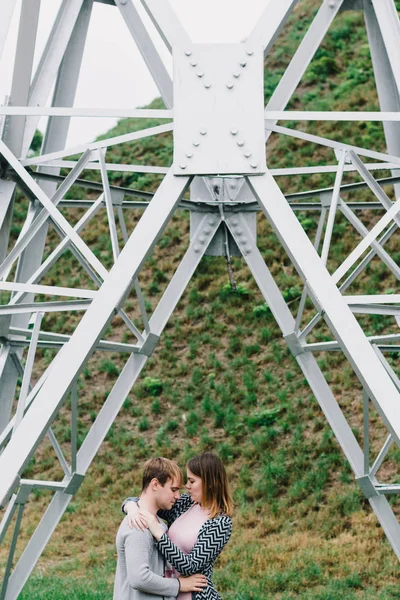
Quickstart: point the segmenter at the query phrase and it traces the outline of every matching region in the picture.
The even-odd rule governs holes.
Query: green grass
[[[124,404],[84,482],[57,529],[20,599],[25,600],[101,599],[111,597],[115,562],[114,538],[121,517],[120,500],[139,489],[141,465],[150,455],[162,453],[184,464],[188,458],[203,450],[216,450],[226,463],[235,498],[234,535],[217,564],[214,580],[225,600],[298,599],[316,600],[357,599],[363,600],[400,598],[397,560],[356,484],[352,472],[298,366],[283,342],[281,332],[242,258],[231,259],[238,291],[231,290],[224,258],[203,258],[152,356]],[[321,110],[376,110],[377,99],[361,12],[340,13],[289,105],[294,109]],[[177,211],[144,267],[139,279],[149,313],[155,308],[186,248],[189,236],[188,213]],[[78,439],[80,445],[122,368],[125,356],[96,353],[85,367],[80,380]],[[289,307],[295,314],[303,287],[265,217],[258,216],[258,245]],[[316,357],[361,443],[361,389],[343,355],[334,353]],[[270,97],[311,17],[319,2],[304,0],[299,5],[265,64],[265,101]],[[332,151],[283,136],[271,136],[267,149],[269,167],[311,165],[335,162]],[[165,134],[109,149],[106,161],[168,166],[172,159],[172,135]],[[285,125],[378,150],[386,149],[380,124],[318,123],[285,123]],[[354,282],[353,293],[397,292],[398,285],[377,260]],[[88,279],[69,251],[51,269],[42,283],[85,287]],[[105,210],[81,235],[108,269],[112,262]],[[336,218],[328,267],[332,272],[358,240],[342,216]],[[280,177],[277,182],[285,194],[333,184],[332,175]],[[29,465],[29,475],[49,479],[58,473],[51,449],[46,441]],[[112,172],[111,183],[154,192],[160,176]],[[43,329],[71,334],[82,316],[51,313],[43,320]],[[21,537],[33,529],[48,496],[39,493],[27,506]],[[53,426],[67,457],[70,450],[69,407],[67,402]],[[365,315],[357,318],[368,334],[386,333],[393,326],[392,319]],[[125,119],[103,137],[120,135],[160,121]],[[136,343],[117,316],[105,333],[108,339]],[[19,234],[27,211],[26,199],[16,202],[11,239]],[[319,219],[315,212],[296,213],[306,233],[313,239]],[[123,307],[140,329],[141,322],[134,292]],[[54,359],[54,350],[39,350],[35,376]],[[313,334],[315,342],[331,339],[323,320]],[[131,232],[142,212],[136,209],[127,213],[127,229]],[[394,471],[400,461],[398,450],[389,453],[389,467]],[[400,254],[393,240],[384,246],[399,263]],[[62,209],[65,216],[74,224],[83,212]],[[50,229],[46,250],[48,255],[58,238]],[[84,197],[84,188],[71,188],[72,198]],[[384,430],[373,413],[378,433],[374,451]],[[315,313],[311,302],[305,304],[308,319]],[[363,215],[366,227],[373,224],[375,216]],[[391,357],[393,368],[398,369],[398,356]],[[369,198],[365,190],[356,199]],[[159,98],[151,106],[163,106]]]

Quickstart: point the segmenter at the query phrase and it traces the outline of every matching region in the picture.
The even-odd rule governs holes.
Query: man
[[[177,597],[180,592],[193,592],[200,591],[208,584],[205,576],[200,574],[176,579],[163,577],[165,568],[163,556],[159,553],[152,535],[147,528],[143,531],[129,528],[126,516],[119,527],[116,540],[118,558],[114,590],[114,600],[169,600]],[[165,458],[160,457],[149,460],[144,466],[141,495],[139,499],[139,506],[155,516],[160,509],[169,510],[180,496],[179,489],[182,484],[182,474],[176,463]]]

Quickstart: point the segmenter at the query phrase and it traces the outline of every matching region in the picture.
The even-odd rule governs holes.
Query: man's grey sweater
[[[156,547],[154,538],[148,530],[144,532],[129,528],[126,516],[121,524],[117,533],[116,544],[118,557],[113,600],[171,600],[176,598],[179,592],[179,583],[177,579],[164,578],[164,559]]]

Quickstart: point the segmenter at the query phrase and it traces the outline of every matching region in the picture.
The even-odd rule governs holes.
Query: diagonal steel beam
[[[256,25],[249,35],[246,40],[246,46],[251,47],[264,47],[264,57],[268,54],[291,13],[300,0],[281,0],[278,4],[273,0],[269,0],[268,4],[259,19]]]
[[[142,3],[154,25],[167,47],[171,52],[173,46],[184,48],[185,47],[190,48],[192,42],[186,31],[183,27],[171,6],[169,0],[141,0]]]
[[[148,208],[147,208],[95,298],[76,329],[71,339],[59,353],[63,360],[58,362],[41,388],[33,405],[26,415],[0,458],[0,469],[2,473],[0,484],[0,499],[6,498],[14,486],[16,476],[23,470],[58,411],[73,382],[81,370],[82,366],[97,344],[103,332],[114,313],[115,308],[120,307],[124,300],[148,255],[164,230],[182,196],[191,182],[189,177],[175,177],[170,173],[164,179]]]
[[[153,335],[159,337],[164,329],[199,263],[210,241],[221,224],[221,219],[212,214],[205,214],[190,245],[162,297],[150,320],[150,328]],[[76,468],[79,473],[86,473],[109,429],[116,417],[131,389],[149,358],[145,354],[131,356],[122,371],[76,456]],[[67,508],[72,496],[61,492],[57,492],[51,502],[45,514],[25,549],[10,578],[6,600],[16,600],[55,528]]]
[[[311,242],[298,221],[272,176],[268,171],[265,175],[257,177],[248,177],[247,180],[263,211],[303,280],[307,282],[313,302],[324,311],[324,318],[338,340],[346,356],[389,430],[394,434],[396,441],[400,444],[400,416],[397,409],[400,396],[392,381],[391,381],[331,277],[322,263]]]
[[[150,35],[147,31],[137,10],[131,0],[127,2],[123,0],[114,0],[147,66],[159,90],[164,103],[167,108],[173,107],[173,87],[171,78],[166,68],[155,47]]]
[[[283,110],[286,106],[295,91],[312,59],[342,5],[344,0],[338,0],[333,3],[329,0],[324,0],[319,10],[280,81],[266,107],[266,110]],[[276,124],[276,121],[266,121],[265,126],[265,137],[267,142],[271,134],[271,126]]]

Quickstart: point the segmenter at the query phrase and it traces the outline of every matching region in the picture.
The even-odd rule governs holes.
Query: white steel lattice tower
[[[383,189],[393,187],[397,197],[400,190],[400,24],[394,0],[324,0],[266,107],[262,105],[264,60],[299,0],[266,0],[266,9],[245,42],[228,44],[193,44],[166,0],[141,0],[172,56],[175,76],[171,79],[132,0],[105,0],[126,24],[144,58],[167,109],[161,110],[94,111],[72,108],[94,0],[63,0],[35,74],[32,67],[41,0],[23,0],[11,96],[1,109],[0,174],[0,285],[3,301],[0,307],[0,448],[0,499],[6,508],[0,528],[2,540],[11,524],[14,528],[0,597],[11,600],[18,596],[56,526],[82,482],[89,467],[123,403],[155,347],[168,320],[204,254],[242,254],[293,353],[396,554],[400,559],[400,527],[386,496],[400,492],[400,485],[379,483],[377,475],[391,445],[400,443],[399,380],[384,354],[398,351],[400,294],[351,296],[345,292],[373,259],[380,259],[398,283],[400,270],[385,244],[398,233],[400,200],[392,200]],[[364,12],[381,110],[374,113],[319,113],[284,111],[335,17],[340,10],[359,10]],[[154,195],[109,185],[109,171],[124,167],[106,163],[106,150],[117,145],[173,131],[175,157],[170,168],[130,165],[131,172],[163,173],[165,177]],[[149,316],[138,279],[143,265],[178,207],[191,211],[191,242],[156,309]],[[77,446],[77,378],[94,351],[114,351],[130,356],[83,442]],[[364,448],[360,447],[313,354],[320,352],[343,351],[364,389]],[[292,315],[256,245],[255,212],[263,211],[305,286],[296,317]],[[74,148],[65,148],[70,117],[107,114],[165,119],[165,124]],[[388,153],[347,144],[276,124],[283,121],[383,121]],[[336,164],[270,171],[266,164],[265,143],[273,133],[335,150]],[[42,487],[54,492],[49,506],[16,565],[14,555],[24,507],[31,491]],[[24,470],[45,435],[49,437],[65,476],[60,482],[24,479]],[[49,286],[40,282],[67,250],[88,274],[88,288]],[[336,172],[334,187],[285,197],[274,179],[278,175]],[[340,211],[362,239],[335,270],[327,267],[334,223]],[[108,271],[82,235],[101,209],[107,212],[114,265]],[[86,311],[71,337],[55,333],[42,326],[48,313]],[[373,404],[387,429],[387,438],[379,454],[371,460],[369,442],[369,401]],[[374,336],[366,334],[353,314],[377,314],[393,316],[393,334]],[[67,458],[50,425],[67,402],[71,409],[71,454]],[[17,188],[29,199],[27,220],[14,246],[8,246]],[[116,313],[138,341],[134,344],[105,340],[105,330]],[[40,346],[60,350],[38,381],[31,382],[35,353]],[[298,210],[314,210],[320,215],[316,241],[312,243],[293,212]],[[40,156],[27,156],[40,116],[50,116]],[[0,57],[17,0],[9,0],[0,7]],[[146,209],[130,237],[123,217],[130,208],[141,205]],[[144,327],[138,328],[123,308],[133,289]],[[342,199],[345,192],[368,188],[371,200],[358,204]],[[333,337],[327,342],[311,341],[314,329],[323,318]],[[59,209],[76,206],[87,209],[78,222],[70,223]],[[74,184],[86,189],[89,199],[79,202],[65,197]],[[355,211],[376,210],[379,217],[369,230]],[[50,224],[61,239],[43,259]],[[100,170],[102,183],[78,179],[83,170]],[[307,297],[316,308],[311,321],[303,321]],[[344,172],[356,174],[362,181],[345,186],[342,182]],[[377,181],[371,172],[390,170],[393,176]],[[37,300],[37,296],[62,297],[62,301]],[[191,200],[182,199],[190,187]],[[51,107],[46,106],[53,89]]]

